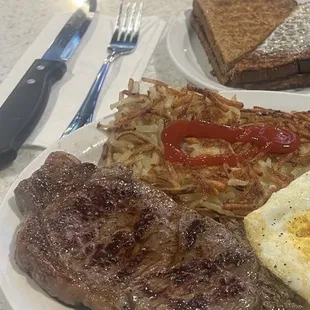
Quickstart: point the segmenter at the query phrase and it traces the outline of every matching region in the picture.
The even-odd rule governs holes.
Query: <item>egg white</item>
[[[264,206],[254,211],[245,217],[244,221],[247,237],[260,261],[273,273],[294,291],[301,296],[310,304],[310,172],[307,172],[295,180],[287,187],[273,194]]]

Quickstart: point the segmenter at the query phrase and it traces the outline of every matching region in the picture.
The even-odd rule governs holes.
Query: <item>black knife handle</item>
[[[67,69],[65,62],[53,61],[49,60],[37,59],[25,74],[0,109],[0,167],[4,166],[12,162],[16,158],[18,150],[31,133],[40,119],[46,107],[53,84],[62,78]]]

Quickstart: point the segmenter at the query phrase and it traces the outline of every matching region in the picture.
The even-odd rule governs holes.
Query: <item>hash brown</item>
[[[128,90],[124,90],[120,95],[119,102],[113,105],[118,111],[115,116],[115,122],[111,125],[98,123],[98,128],[107,132],[109,137],[104,147],[100,164],[110,167],[116,162],[120,163],[132,169],[135,176],[161,189],[178,201],[201,213],[210,215],[214,212],[231,216],[244,216],[263,205],[273,193],[286,186],[297,177],[310,169],[310,112],[286,112],[258,107],[251,109],[243,109],[243,104],[234,98],[228,99],[211,90],[197,88],[189,84],[181,89],[175,89],[160,81],[143,78],[144,82],[153,84],[146,93],[140,93],[140,83],[129,80]],[[235,167],[230,167],[226,164],[210,167],[201,166],[197,167],[183,165],[178,163],[171,163],[164,158],[161,137],[162,130],[176,120],[182,119],[197,119],[213,123],[233,126],[265,124],[271,124],[287,128],[300,136],[301,146],[294,152],[287,154],[259,154],[251,160],[240,163]],[[244,153],[250,148],[256,147],[249,143],[230,143],[223,140],[187,138],[181,148],[192,156],[224,154],[228,155]]]

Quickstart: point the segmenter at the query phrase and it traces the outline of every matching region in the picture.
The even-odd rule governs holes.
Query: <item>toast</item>
[[[206,2],[202,0],[194,0],[191,24],[195,30],[204,48],[216,75],[220,83],[228,86],[239,87],[247,89],[268,89],[275,90],[310,86],[310,53],[307,36],[309,26],[307,22],[310,10],[310,4],[297,5],[295,1],[287,0],[258,0],[253,3],[246,1],[232,0],[228,1],[216,0]]]

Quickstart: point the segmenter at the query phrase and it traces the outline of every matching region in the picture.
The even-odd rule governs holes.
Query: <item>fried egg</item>
[[[285,188],[280,190],[272,195],[265,205],[246,216],[244,221],[247,237],[260,261],[274,274],[279,278],[294,291],[301,296],[310,304],[310,172],[307,172],[295,180]]]

